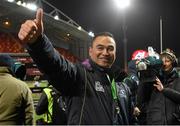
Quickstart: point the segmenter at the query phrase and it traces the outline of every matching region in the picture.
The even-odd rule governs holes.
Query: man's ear
[[[91,58],[92,52],[92,47],[90,45],[89,50],[89,55]]]

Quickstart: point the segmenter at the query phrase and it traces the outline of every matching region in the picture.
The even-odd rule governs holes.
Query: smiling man
[[[92,43],[91,47],[89,49],[89,54],[92,60],[97,64],[102,67],[106,68],[110,68],[114,62],[116,57],[116,44],[112,35],[108,33],[100,33],[96,35],[93,40]]]

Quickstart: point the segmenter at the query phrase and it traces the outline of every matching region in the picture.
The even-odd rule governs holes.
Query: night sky
[[[163,49],[168,48],[166,47],[173,49],[178,57],[180,57],[180,50],[179,46],[180,37],[179,32],[180,34],[180,4],[179,0],[131,0],[131,4],[124,12],[125,17],[126,21],[127,30],[126,34],[127,38],[127,48],[128,60],[130,60],[133,52],[138,49],[147,49],[148,46],[152,46],[158,52],[160,52],[160,15],[163,20]],[[122,23],[122,11],[116,7],[112,0],[46,0],[50,3],[56,7],[63,12],[80,25],[87,31],[92,31],[95,33],[106,31],[111,32],[114,36],[117,42],[117,59],[116,63],[122,67],[123,67],[123,43],[122,38],[123,40]]]

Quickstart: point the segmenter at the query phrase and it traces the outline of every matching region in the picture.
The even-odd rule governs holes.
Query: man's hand
[[[134,107],[133,115],[138,116],[139,116],[141,112],[138,107]]]
[[[154,88],[155,86],[159,92],[160,91],[161,92],[164,88],[163,84],[161,82],[157,77],[156,79],[156,84],[154,84]]]
[[[18,34],[19,39],[20,39],[22,44],[30,44],[34,43],[41,34],[42,34],[44,30],[43,25],[43,11],[42,9],[38,9],[36,13],[36,19],[32,20],[26,20],[26,22],[22,24],[20,30]]]

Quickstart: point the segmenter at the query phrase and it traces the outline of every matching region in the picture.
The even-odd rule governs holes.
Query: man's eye
[[[103,47],[97,47],[98,50],[103,50]]]
[[[114,48],[113,47],[109,47],[108,50],[110,51],[114,51]]]

